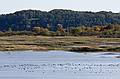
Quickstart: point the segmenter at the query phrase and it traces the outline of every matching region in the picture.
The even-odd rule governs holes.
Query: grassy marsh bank
[[[75,36],[77,37],[73,36],[53,36],[55,37],[47,36],[28,36],[26,35],[22,36],[18,35],[16,36],[4,36],[0,37],[0,51],[5,51],[22,50],[39,50],[37,51],[42,50],[62,50],[73,51],[82,52],[80,51],[87,52],[85,51],[89,52],[94,51],[92,52],[97,51],[111,51],[120,52],[120,38],[98,38],[95,36]]]

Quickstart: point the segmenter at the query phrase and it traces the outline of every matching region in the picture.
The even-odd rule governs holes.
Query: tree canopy
[[[86,12],[88,11],[84,12],[68,10],[59,9],[55,9],[50,11],[49,12],[37,10],[25,10],[14,12],[16,13],[6,14],[0,15],[0,31],[8,31],[10,28],[14,31],[22,31],[26,30],[27,31],[31,30],[35,27],[37,26],[38,27],[47,28],[49,24],[50,28],[51,27],[50,29],[54,31],[55,30],[57,29],[58,24],[61,24],[65,29],[70,27],[87,26],[91,26],[89,27],[96,26],[103,26],[111,24],[120,24],[120,13],[115,13],[102,11],[98,12]]]

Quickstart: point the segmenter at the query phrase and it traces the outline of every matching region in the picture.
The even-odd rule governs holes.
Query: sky
[[[91,11],[95,12],[102,11],[111,11],[117,13],[115,12],[120,12],[120,0],[0,0],[0,14],[5,14],[12,13],[16,11],[31,9],[36,10],[49,11],[55,9],[69,9],[77,11]]]

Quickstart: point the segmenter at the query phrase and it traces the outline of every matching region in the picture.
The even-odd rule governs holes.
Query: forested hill
[[[114,24],[120,24],[120,13],[104,12],[106,11],[96,12],[82,12],[69,10],[55,9],[53,10],[48,12],[37,10],[28,10],[18,11],[14,13],[4,15],[0,15],[0,30],[2,31],[6,31],[10,28],[15,31],[30,30],[32,30],[32,28],[37,26],[38,27],[44,27],[51,26],[52,30],[56,30],[54,29],[56,28],[58,24],[60,24],[65,28],[71,27],[84,26],[82,25],[87,26],[103,25]]]

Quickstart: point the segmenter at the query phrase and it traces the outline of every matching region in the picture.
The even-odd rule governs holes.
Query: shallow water
[[[80,53],[60,51],[39,52],[32,51],[9,51],[5,52],[0,52],[0,79],[68,79],[66,78],[71,79],[120,79],[120,59],[119,59],[115,57],[120,56],[120,53],[111,52],[111,53],[98,52],[96,53]]]

